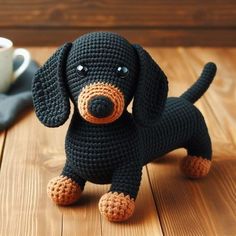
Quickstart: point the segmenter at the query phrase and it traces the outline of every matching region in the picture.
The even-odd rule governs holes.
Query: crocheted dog
[[[140,45],[133,45],[119,35],[108,32],[96,32],[84,35],[71,43],[67,43],[60,47],[37,72],[33,84],[33,99],[36,113],[40,121],[48,127],[58,127],[66,121],[70,112],[70,99],[74,106],[74,113],[66,136],[65,147],[67,159],[61,175],[50,181],[47,189],[49,197],[56,203],[60,205],[68,205],[77,201],[81,194],[87,181],[99,184],[111,183],[110,191],[102,196],[99,202],[99,210],[109,221],[122,221],[128,219],[133,213],[135,206],[135,199],[137,195],[141,179],[142,166],[172,150],[183,147],[187,149],[187,155],[181,163],[181,169],[188,177],[195,178],[206,176],[210,169],[212,152],[211,142],[203,116],[193,103],[200,98],[210,85],[216,72],[216,66],[212,62],[206,65],[198,81],[179,98],[167,98],[168,88],[167,78],[164,73],[147,52]],[[132,115],[125,109],[134,97]]]

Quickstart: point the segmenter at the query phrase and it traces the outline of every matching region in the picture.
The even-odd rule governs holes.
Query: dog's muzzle
[[[114,105],[112,101],[108,97],[104,96],[93,96],[88,102],[88,109],[89,113],[95,117],[100,118],[104,118],[112,114],[114,107]]]
[[[91,123],[98,124],[103,124],[110,123],[114,121],[120,117],[124,109],[124,97],[122,93],[119,89],[112,85],[104,83],[96,83],[85,86],[82,90],[78,98],[78,108],[81,116],[87,121]]]

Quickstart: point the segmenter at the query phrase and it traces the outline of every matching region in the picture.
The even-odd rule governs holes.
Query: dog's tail
[[[183,93],[180,97],[192,103],[194,103],[206,92],[213,80],[217,70],[217,68],[215,64],[211,62],[210,62],[205,65],[203,70],[199,78],[187,91]]]

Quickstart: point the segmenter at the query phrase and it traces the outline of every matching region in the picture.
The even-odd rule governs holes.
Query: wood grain
[[[101,217],[98,208],[98,202],[101,196],[108,190],[108,186],[96,185],[90,183],[86,183],[85,189],[79,201],[75,206],[71,207],[61,207],[61,211],[63,214],[63,222],[62,220],[63,228],[61,235],[66,236],[88,235],[95,236],[102,236]]]
[[[47,180],[60,168],[62,163],[61,158],[63,150],[63,146],[59,145],[62,141],[58,133],[47,131],[37,122],[32,112],[31,112],[8,132],[6,141],[4,151],[0,175],[0,227],[0,235],[30,235],[60,235],[62,215],[59,209],[48,200],[45,194]],[[61,147],[59,150],[52,145],[58,143],[57,147]]]
[[[104,27],[100,28],[96,27],[82,29],[58,28],[39,28],[35,27],[29,28],[0,28],[1,36],[3,36],[12,39],[16,46],[38,46],[42,45],[53,46],[58,46],[66,42],[70,42],[74,40],[78,37],[86,33],[93,31],[110,31],[115,32],[125,37],[132,43],[137,43],[146,46],[178,46],[182,45],[189,46],[211,46],[209,47],[218,46],[235,46],[236,30],[235,28],[229,29],[224,28],[216,29],[191,28],[187,29],[181,28],[152,28],[153,29],[145,28],[110,28]]]
[[[170,154],[158,163],[153,164],[149,164],[148,168],[156,202],[159,212],[164,235],[234,235],[236,232],[236,228],[235,224],[236,216],[235,212],[236,208],[235,201],[235,193],[234,195],[236,177],[234,169],[236,164],[235,157],[227,157],[223,160],[221,160],[222,156],[214,156],[215,161],[211,172],[207,178],[199,181],[194,181],[186,179],[182,176],[178,168],[180,159],[186,154],[182,151],[181,151]]]
[[[1,168],[1,163],[3,152],[3,150],[5,138],[6,133],[5,132],[1,132],[0,135],[0,166]]]
[[[126,36],[128,39],[147,46],[176,46],[180,45],[191,46],[234,46],[236,35],[236,2],[233,0],[207,0],[202,3],[195,0],[182,0],[177,2],[173,0],[164,1],[158,0],[137,1],[133,0],[128,1],[122,0],[84,0],[76,1],[72,0],[62,1],[50,0],[52,1],[38,0],[34,1],[26,0],[12,0],[10,1],[0,0],[0,35],[11,38],[17,45],[35,46],[40,45],[54,46],[73,39],[86,32],[95,31],[114,31]]]
[[[171,0],[167,1],[157,0],[138,1],[132,0],[128,1],[124,0],[83,0],[79,1],[69,0],[59,2],[55,0],[48,1],[38,0],[34,1],[26,0],[21,1],[17,0],[8,1],[0,0],[1,7],[0,12],[0,26],[7,27],[17,26],[26,28],[29,27],[76,27],[80,28],[91,27],[164,27],[217,27],[236,27],[236,15],[235,11],[236,3],[232,0],[219,0],[215,1],[211,0],[204,1],[204,5],[195,0],[184,0],[177,2]]]
[[[28,112],[15,126],[8,130],[5,144],[2,164],[0,174],[0,183],[1,187],[0,192],[0,235],[60,235],[62,224],[62,214],[59,209],[48,200],[45,193],[47,181],[59,171],[62,165],[64,156],[63,141],[61,133],[65,132],[65,130],[47,130],[37,121],[33,112]],[[40,62],[44,61],[43,56],[37,56],[33,51],[33,57]],[[42,53],[47,52],[42,49]]]

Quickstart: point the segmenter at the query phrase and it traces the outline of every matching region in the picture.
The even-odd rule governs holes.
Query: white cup
[[[29,65],[31,58],[30,54],[27,50],[22,48],[15,49],[14,50],[12,41],[8,39],[0,37],[0,93],[6,92],[9,88],[12,83],[26,70]],[[13,71],[13,61],[15,57],[20,56],[21,56],[24,58],[23,62],[20,66],[16,71]]]

